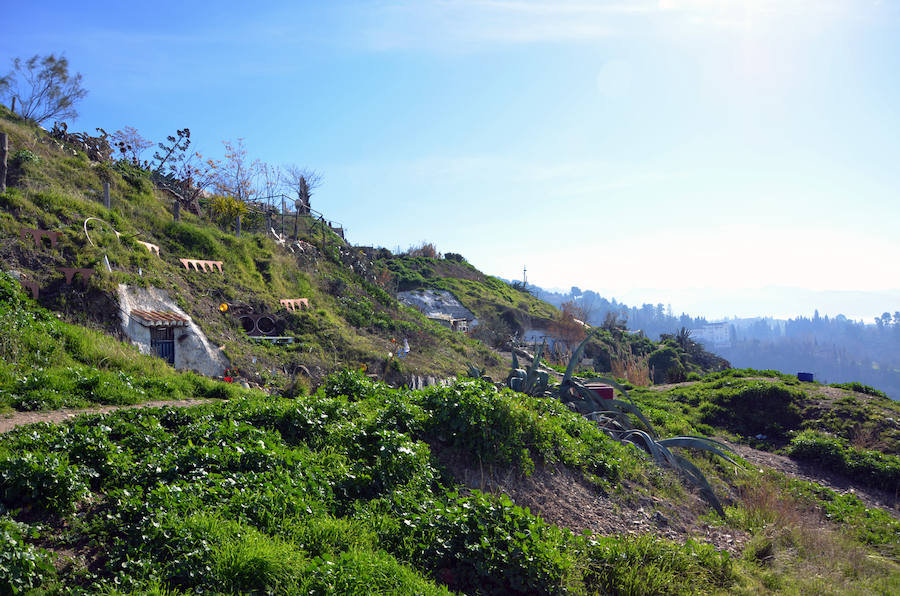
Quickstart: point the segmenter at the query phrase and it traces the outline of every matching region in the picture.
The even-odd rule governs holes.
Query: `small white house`
[[[207,376],[221,376],[230,363],[221,350],[211,345],[202,331],[183,310],[178,307],[165,291],[158,288],[127,287],[123,284],[118,287],[122,331],[142,353],[161,357],[178,370],[192,370]]]

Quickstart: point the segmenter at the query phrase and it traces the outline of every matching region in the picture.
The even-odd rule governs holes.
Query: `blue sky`
[[[900,3],[840,0],[718,1],[425,0],[370,2],[153,3],[83,2],[18,3],[3,9],[11,27],[0,40],[0,65],[17,56],[63,51],[90,91],[80,108],[77,129],[134,127],[155,141],[187,125],[200,152],[221,157],[221,140],[243,138],[250,155],[273,164],[300,164],[320,170],[325,177],[312,206],[348,227],[351,242],[396,248],[431,240],[442,251],[459,252],[485,272],[517,279],[527,264],[530,281],[545,287],[581,286],[627,302],[672,303],[674,310],[711,315],[811,314],[814,307],[790,292],[765,303],[734,299],[788,286],[818,291],[880,291],[890,301],[882,310],[900,309],[900,16]],[[875,316],[850,298],[827,309],[857,317]]]

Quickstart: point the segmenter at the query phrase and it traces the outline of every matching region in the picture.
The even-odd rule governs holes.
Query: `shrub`
[[[814,462],[834,471],[847,475],[864,484],[885,490],[892,494],[900,491],[900,457],[881,453],[877,451],[862,449],[849,445],[847,441],[811,430],[806,430],[794,436],[787,448],[788,454],[796,459]]]
[[[427,596],[452,594],[445,588],[436,586],[410,568],[403,565],[390,555],[382,552],[352,550],[338,555],[327,555],[316,559],[307,566],[298,593],[309,594],[416,594]]]
[[[65,456],[26,452],[20,455],[7,455],[0,459],[0,503],[8,508],[31,506],[41,510],[59,513],[67,513],[73,511],[77,501],[87,494],[88,490],[83,477],[84,472],[70,465]]]
[[[653,382],[658,384],[668,382],[675,383],[683,381],[685,376],[683,363],[681,361],[677,350],[671,346],[663,345],[649,355],[648,364],[653,369]]]
[[[11,161],[19,167],[23,166],[28,163],[39,163],[40,159],[38,156],[28,149],[20,149],[14,153],[13,153]]]
[[[179,248],[181,253],[197,258],[214,258],[219,257],[219,245],[209,230],[185,222],[173,221],[166,224],[163,233],[168,240]]]
[[[712,386],[706,395],[707,400],[700,405],[701,422],[723,427],[735,433],[746,436],[765,435],[770,438],[783,438],[788,431],[798,428],[802,420],[799,406],[805,398],[805,393],[798,389],[788,387],[782,384],[763,381],[744,381],[734,382],[723,379]]]
[[[393,536],[383,537],[400,551],[402,558],[412,561],[417,567],[431,570],[435,577],[452,589],[469,593],[522,594],[553,594],[559,592],[574,562],[565,550],[572,534],[546,524],[539,518],[512,503],[507,496],[496,498],[487,496],[476,490],[470,497],[460,497],[451,493],[448,498],[419,504],[415,508],[400,513],[402,521]]]
[[[34,547],[25,543],[22,538],[22,533],[27,526],[0,518],[0,593],[11,594],[31,593],[30,590],[41,586],[45,581],[53,578],[57,574],[45,550]]]
[[[587,552],[587,568],[584,574],[585,587],[592,593],[608,594],[613,596],[639,594],[688,594],[717,592],[731,585],[735,577],[729,553],[717,551],[711,544],[700,544],[690,540],[682,545],[645,535],[634,537],[604,537],[591,540]]]

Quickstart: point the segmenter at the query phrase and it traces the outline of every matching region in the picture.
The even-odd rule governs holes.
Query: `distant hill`
[[[810,303],[807,308],[815,310],[814,316],[783,319],[759,317],[727,320],[729,341],[715,344],[705,343],[706,348],[723,357],[737,367],[777,370],[791,375],[799,371],[813,372],[818,379],[829,382],[862,382],[879,388],[895,399],[900,399],[900,312],[896,312],[897,302],[890,311],[873,314],[874,323],[853,320],[845,316],[819,316],[816,303]],[[570,302],[578,305],[588,315],[587,320],[593,324],[601,324],[607,316],[613,315],[625,321],[630,330],[641,330],[654,340],[664,334],[674,334],[683,327],[693,331],[694,339],[702,343],[702,330],[716,319],[684,314],[676,315],[664,304],[646,304],[636,307],[603,297],[593,291],[574,288],[567,293],[549,291],[530,285],[529,290],[537,297],[557,306]],[[871,299],[883,295],[890,298],[892,293],[826,293],[806,292],[810,298],[841,294],[843,298],[864,294]]]

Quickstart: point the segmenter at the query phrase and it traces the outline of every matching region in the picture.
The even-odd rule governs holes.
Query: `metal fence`
[[[323,213],[297,202],[287,195],[281,194],[255,199],[247,203],[250,212],[235,223],[239,233],[244,232],[274,234],[285,240],[321,235],[325,239],[328,231],[345,240],[346,229],[342,224],[326,217]]]

